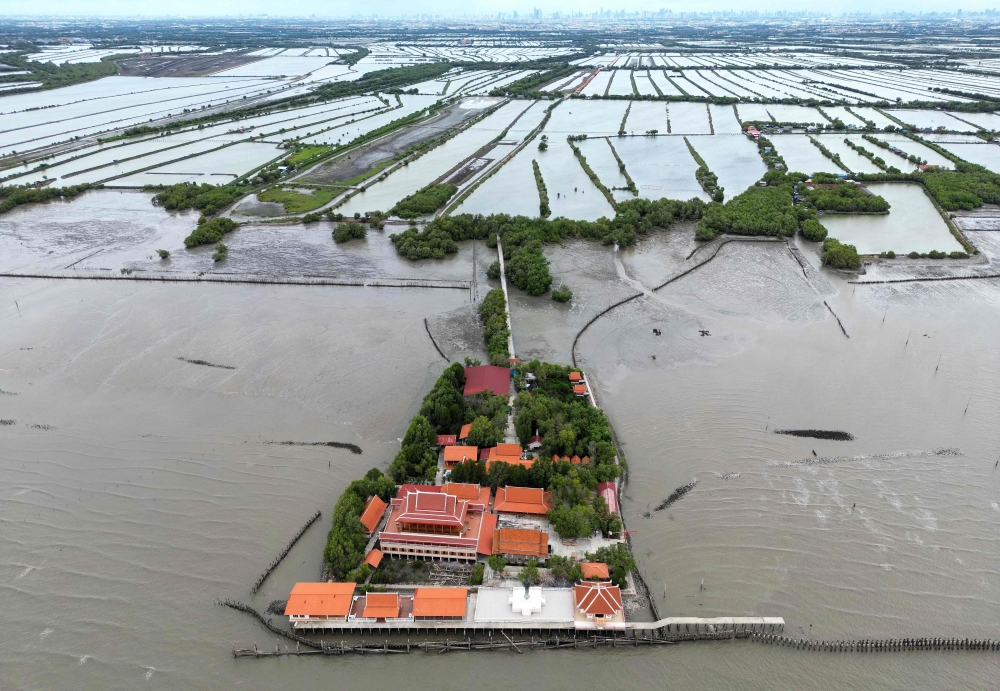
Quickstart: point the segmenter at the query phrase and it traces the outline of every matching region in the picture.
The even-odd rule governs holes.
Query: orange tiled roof
[[[297,615],[346,617],[350,611],[356,583],[350,582],[325,583],[302,582],[295,584],[291,592],[284,612],[286,616]]]
[[[582,376],[580,372],[569,372],[569,381],[573,383],[577,383],[582,380]]]
[[[400,598],[398,593],[377,593],[369,592],[366,596],[365,607],[362,616],[365,618],[399,618]]]
[[[373,548],[373,549],[369,551],[364,560],[363,563],[369,565],[372,569],[377,569],[384,555],[381,550]]]
[[[543,515],[554,506],[550,494],[539,488],[506,487],[497,489],[494,505],[494,511],[499,512],[526,514]]]
[[[443,493],[452,495],[460,499],[481,503],[487,505],[489,501],[490,487],[482,487],[478,484],[462,483],[444,483],[440,489]]]
[[[599,562],[583,562],[581,565],[584,580],[594,579],[601,580],[607,580],[610,578],[607,564]]]
[[[430,588],[416,588],[413,597],[413,617],[442,618],[465,617],[467,613],[467,588],[460,588],[434,587]]]
[[[360,518],[366,533],[370,534],[377,529],[387,505],[381,498],[376,495],[369,499],[364,508]]]
[[[548,553],[548,537],[546,533],[539,530],[507,528],[498,528],[493,531],[493,554],[500,555],[510,555],[534,557],[544,559]]]
[[[467,438],[470,433],[473,425],[469,423],[462,426],[458,438],[459,440],[463,440]]]
[[[577,395],[585,395],[587,391],[585,384],[577,384],[573,386],[573,393]]]
[[[465,445],[444,446],[443,460],[447,467],[450,464],[454,465],[462,462],[466,459],[476,460],[478,457],[478,447]]]
[[[577,606],[581,611],[588,615],[613,616],[623,609],[622,597],[619,587],[607,582],[586,581],[574,586],[574,594]]]

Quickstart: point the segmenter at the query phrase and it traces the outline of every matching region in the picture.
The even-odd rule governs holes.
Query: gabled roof
[[[577,384],[572,387],[574,395],[581,396],[586,395],[587,391],[585,384]]]
[[[363,563],[368,565],[373,569],[377,569],[384,555],[381,550],[374,548],[368,552],[363,562]]]
[[[501,513],[509,513],[543,515],[554,506],[550,494],[539,488],[508,487],[497,489],[494,505],[494,511]]]
[[[623,610],[623,604],[620,589],[608,582],[585,581],[573,587],[577,608],[589,615],[612,616]]]
[[[454,446],[457,442],[457,435],[437,435],[437,446]]]
[[[487,471],[494,462],[504,462],[513,465],[521,465],[526,467],[530,467],[534,460],[533,458],[523,459],[523,448],[518,444],[511,444],[503,443],[489,449],[489,454],[487,458]]]
[[[546,533],[539,530],[508,528],[498,528],[493,531],[493,554],[535,557],[543,559],[548,555],[548,537]]]
[[[610,578],[607,564],[600,562],[582,562],[581,568],[584,580],[596,579],[597,580],[607,580]]]
[[[402,512],[396,520],[399,523],[406,523],[458,527],[463,528],[469,502],[460,500],[452,495],[435,492],[418,491],[407,494],[402,504]]]
[[[370,534],[377,529],[387,505],[380,497],[374,494],[367,502],[360,517],[360,520],[364,527],[366,533]]]
[[[475,460],[478,456],[478,447],[463,445],[455,445],[451,446],[445,446],[443,454],[443,459],[446,464],[455,464],[463,462],[466,459]]]
[[[462,426],[459,434],[457,439],[462,440],[466,439],[471,431],[472,426],[471,422]]]
[[[414,591],[413,600],[413,617],[440,618],[466,617],[468,604],[468,589],[462,588],[430,587],[432,588],[418,588]]]
[[[396,499],[401,500],[406,497],[409,493],[418,491],[427,492],[440,492],[441,487],[436,485],[419,485],[408,483],[402,484],[397,492]],[[393,501],[394,505],[398,502]]]
[[[604,498],[606,504],[610,512],[616,514],[620,513],[618,503],[615,483],[611,481],[604,481],[599,483],[597,489],[598,495]]]
[[[379,593],[369,592],[365,597],[365,607],[362,616],[365,618],[398,618],[400,607],[400,597],[398,593]]]
[[[464,369],[465,379],[464,396],[480,393],[485,390],[489,390],[495,395],[507,396],[510,392],[510,368],[493,366],[484,366],[468,367]]]
[[[291,592],[284,612],[285,616],[332,616],[345,617],[349,614],[351,606],[356,583],[301,582],[295,584]]]
[[[493,533],[497,524],[498,516],[493,513],[483,512],[482,516],[479,535],[477,541],[477,554],[487,556],[493,555],[492,543]]]
[[[464,483],[445,483],[440,487],[443,493],[450,494],[460,499],[483,504],[484,508],[489,503],[490,487],[482,487],[478,484]]]
[[[573,371],[569,373],[568,377],[570,382],[575,383],[582,381],[582,373]]]

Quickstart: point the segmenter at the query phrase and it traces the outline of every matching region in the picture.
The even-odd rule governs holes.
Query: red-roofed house
[[[366,594],[362,617],[368,619],[394,619],[400,617],[400,597],[399,593],[380,593],[370,592]]]
[[[604,481],[599,483],[597,488],[598,496],[603,497],[610,512],[614,514],[620,514],[617,498],[615,483],[611,481]]]
[[[368,552],[363,562],[365,564],[369,566],[373,569],[377,569],[380,564],[383,557],[383,551],[374,548]]]
[[[466,588],[429,587],[431,588],[418,588],[414,591],[413,600],[413,618],[431,620],[460,620],[466,618],[468,607],[468,592]]]
[[[479,502],[471,502],[443,492],[426,492],[419,489],[392,500],[390,516],[384,531],[379,534],[380,547],[384,553],[401,557],[449,560],[475,560],[479,554],[489,555],[491,551],[490,539],[482,537],[481,533],[485,525],[491,531],[495,523],[495,516],[484,512],[485,506]]]
[[[365,530],[366,534],[371,534],[377,529],[386,509],[388,505],[376,495],[370,498],[365,505],[361,515],[360,520]]]
[[[292,624],[299,621],[322,620],[331,620],[346,621],[351,609],[356,584],[352,582],[346,583],[315,583],[303,582],[296,583],[291,592],[284,612]]]
[[[548,556],[548,534],[538,529],[498,528],[493,531],[493,554],[503,556],[509,561],[522,562],[530,559],[545,560]]]
[[[511,444],[503,443],[489,449],[490,452],[486,460],[486,469],[488,471],[493,462],[504,462],[513,465],[521,465],[526,467],[530,467],[534,460],[533,458],[523,458],[523,448],[518,444]]]
[[[510,368],[486,365],[484,366],[468,367],[464,369],[465,379],[464,396],[474,395],[486,390],[490,391],[495,395],[507,396],[510,392]]]
[[[462,483],[444,483],[441,488],[442,493],[450,494],[460,499],[467,500],[474,504],[478,503],[484,505],[481,510],[485,510],[489,503],[490,493],[490,487],[482,487],[478,484]]]
[[[575,384],[572,388],[574,395],[578,397],[583,397],[587,396],[587,390],[585,384]]]
[[[582,562],[581,567],[584,580],[600,580],[605,581],[610,579],[609,570],[606,563],[598,562]]]
[[[407,483],[406,484],[402,484],[397,492],[396,498],[402,499],[411,492],[419,491],[428,492],[441,492],[441,487],[436,485],[419,485]]]
[[[468,423],[463,425],[458,436],[458,440],[464,442],[468,437],[470,433],[472,428],[472,424]]]
[[[437,435],[437,446],[454,446],[457,442],[457,435]]]
[[[494,512],[499,513],[507,513],[525,515],[545,515],[549,509],[553,508],[552,495],[539,488],[531,488],[513,487],[497,488],[494,504]]]
[[[570,382],[573,384],[577,384],[583,381],[582,373],[574,371],[569,373],[568,377]]]
[[[444,449],[443,458],[445,469],[452,469],[457,465],[467,460],[476,460],[478,457],[478,447],[472,446],[463,446],[455,445],[453,446],[446,446]]]
[[[577,609],[580,615],[584,615],[587,620],[592,620],[600,626],[615,620],[624,621],[622,596],[619,587],[607,582],[584,581],[574,587],[574,595]]]

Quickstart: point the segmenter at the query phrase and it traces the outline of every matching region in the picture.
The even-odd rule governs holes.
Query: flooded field
[[[820,218],[830,235],[845,243],[855,245],[860,254],[875,254],[892,250],[898,254],[913,252],[925,253],[934,250],[947,252],[962,251],[962,246],[952,235],[946,224],[920,185],[892,183],[869,184],[868,188],[873,194],[884,197],[890,204],[889,215],[855,215],[825,214]]]
[[[144,44],[128,48],[127,76],[0,98],[0,175],[7,184],[55,185],[108,181],[109,188],[11,209],[0,217],[0,345],[0,626],[0,688],[20,689],[370,688],[377,681],[416,688],[523,687],[858,689],[862,691],[995,688],[997,663],[989,653],[834,655],[732,641],[617,650],[426,655],[235,660],[232,646],[273,647],[276,637],[250,618],[215,604],[226,596],[264,610],[285,598],[294,582],[319,579],[332,506],[346,485],[372,467],[387,469],[421,400],[449,362],[486,358],[477,311],[497,249],[469,240],[443,259],[412,261],[397,254],[390,236],[410,226],[393,217],[363,238],[335,244],[332,221],[270,223],[284,208],[256,197],[271,185],[298,190],[352,180],[500,105],[499,109],[335,208],[348,216],[389,209],[402,198],[438,181],[458,185],[453,201],[489,175],[454,213],[540,215],[536,160],[554,218],[613,218],[631,177],[641,199],[709,199],[696,178],[695,149],[731,199],[760,181],[767,167],[740,121],[816,123],[816,138],[856,173],[882,170],[847,146],[844,137],[909,173],[917,166],[863,138],[859,129],[874,121],[877,138],[935,165],[955,169],[948,157],[887,127],[945,128],[921,137],[968,161],[1000,172],[1000,149],[976,129],[1000,130],[1000,114],[963,111],[972,98],[1000,99],[1000,62],[942,52],[948,69],[910,67],[862,42],[835,52],[772,44],[763,51],[705,39],[696,50],[607,43],[444,34],[400,42],[386,33],[347,64],[357,45],[249,45],[176,60]],[[567,304],[508,288],[516,357],[580,365],[613,424],[629,468],[621,506],[639,567],[661,616],[781,616],[788,636],[828,640],[920,636],[995,637],[1000,587],[999,420],[1000,416],[1000,281],[990,278],[1000,257],[997,207],[953,214],[983,254],[970,262],[873,261],[859,277],[822,268],[819,244],[803,240],[725,236],[699,244],[693,220],[653,231],[628,248],[575,239],[542,246],[553,282],[574,292]],[[215,246],[184,247],[201,211],[158,208],[140,185],[231,181],[302,146],[344,144],[441,103],[439,114],[311,169],[284,169],[220,212],[245,223],[223,237],[229,254],[215,262]],[[891,203],[889,215],[820,215],[831,236],[867,254],[962,250],[933,203],[917,183],[877,183],[868,188]],[[281,100],[383,70],[443,61],[460,62],[325,102]],[[768,136],[790,171],[844,173],[799,130]],[[489,94],[545,68],[544,57],[573,61],[537,88],[562,101]],[[41,48],[37,57],[55,65],[96,62],[112,49],[74,43]],[[324,512],[254,597],[249,587],[298,528],[317,510]],[[418,288],[301,284],[310,280],[392,282]],[[600,184],[612,189],[610,203],[566,141],[572,136]],[[249,117],[234,119],[233,104],[269,104]],[[971,277],[984,279],[877,284],[877,280]],[[140,124],[154,126],[109,142],[98,139]],[[220,116],[174,127],[183,113]],[[299,284],[208,283],[249,278]],[[857,130],[821,130],[837,118]],[[356,443],[362,453],[317,444]]]

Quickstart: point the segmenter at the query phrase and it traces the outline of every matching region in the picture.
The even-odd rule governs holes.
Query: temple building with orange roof
[[[492,531],[496,524],[496,516],[487,512],[484,503],[462,499],[452,494],[436,491],[421,491],[419,487],[402,497],[391,500],[390,516],[384,530],[379,533],[380,549],[387,555],[409,558],[474,561],[481,555],[488,556],[492,553]]]
[[[445,446],[443,452],[443,460],[445,469],[448,470],[452,469],[457,465],[467,460],[477,460],[479,451],[478,447],[465,445],[452,445],[450,446]]]
[[[522,448],[519,444],[502,443],[489,449],[489,454],[486,460],[486,470],[488,471],[493,462],[503,462],[513,465],[520,465],[529,468],[534,461],[534,458],[524,458],[524,452]]]
[[[360,520],[364,528],[364,532],[369,535],[376,531],[388,505],[379,497],[376,495],[368,499],[360,516]]]
[[[289,617],[290,623],[316,621],[346,621],[351,610],[356,583],[352,582],[303,582],[295,584],[290,594],[283,614]]]
[[[537,529],[500,527],[493,530],[493,554],[501,556],[510,563],[524,563],[530,560],[543,561],[549,557],[548,533]]]
[[[577,620],[594,621],[599,627],[612,623],[624,623],[624,608],[620,588],[606,581],[584,581],[574,587],[574,595],[577,611]]]
[[[552,494],[540,488],[509,487],[498,487],[494,503],[494,513],[504,513],[522,515],[545,515],[549,509],[553,508]]]

